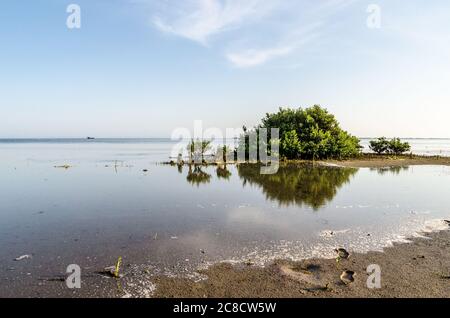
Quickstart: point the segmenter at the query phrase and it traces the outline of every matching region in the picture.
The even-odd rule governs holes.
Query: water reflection
[[[261,174],[260,165],[254,164],[241,164],[231,169],[236,171],[244,186],[248,185],[254,185],[260,188],[268,200],[274,201],[278,202],[281,206],[287,206],[294,205],[301,206],[305,205],[317,210],[333,200],[340,188],[349,181],[352,176],[359,170],[355,168],[344,168],[320,166],[309,164],[287,164],[281,165],[277,173],[272,175],[267,175]],[[199,165],[189,165],[186,178],[187,182],[194,186],[206,185],[212,182],[212,178],[210,167]],[[214,169],[218,180],[229,180],[233,175],[226,165],[219,165]],[[385,170],[376,170],[380,173],[385,173]],[[178,171],[182,171],[181,165]]]
[[[216,174],[219,179],[229,180],[232,175],[232,174],[228,169],[226,165],[221,166],[219,165],[216,170]]]
[[[408,166],[390,166],[392,167],[373,168],[369,169],[372,171],[376,171],[378,174],[383,175],[390,173],[394,175],[399,175],[401,172],[408,171],[410,167]]]
[[[318,166],[314,166],[309,164],[301,165],[297,165],[289,164],[281,166],[277,174],[271,175],[264,175],[260,173],[260,166],[249,164],[244,164],[237,167],[239,176],[243,181],[244,186],[248,183],[260,187],[268,200],[277,201],[280,205],[285,206],[296,205],[301,206],[306,205],[317,210],[332,200],[343,185],[350,181],[350,178],[359,170],[354,168],[341,168]]]
[[[195,166],[189,165],[189,168],[188,173],[186,179],[190,184],[194,185],[199,186],[202,184],[206,184],[210,183],[211,179],[211,175],[203,170],[201,166]]]
[[[211,181],[212,175],[205,171],[207,168],[206,166],[198,165],[188,165],[188,171],[186,179],[191,185],[199,186],[203,184],[209,184]],[[231,171],[227,167],[227,165],[218,165],[216,169],[216,175],[218,179],[226,180],[230,180],[232,175]],[[181,173],[183,172],[183,165],[177,165],[178,172]]]

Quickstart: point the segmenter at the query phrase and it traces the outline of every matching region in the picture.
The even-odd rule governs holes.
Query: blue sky
[[[337,0],[104,0],[6,0],[0,6],[0,137],[83,137],[89,135],[101,137],[166,137],[177,127],[193,128],[193,120],[202,119],[205,127],[228,128],[254,125],[267,112],[276,111],[279,106],[305,107],[318,103],[335,113],[344,128],[357,136],[449,137],[450,101],[450,5],[449,1],[397,0],[377,1]],[[68,29],[66,8],[71,2],[81,6],[81,29]],[[377,4],[381,10],[381,28],[367,27],[368,4]]]

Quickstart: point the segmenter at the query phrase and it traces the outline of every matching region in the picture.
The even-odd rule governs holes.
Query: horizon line
[[[147,139],[147,140],[151,139],[172,140],[176,141],[177,140],[186,139],[188,140],[193,138],[182,138],[172,139],[171,137],[88,137],[29,137],[0,137],[0,141],[26,140],[88,140],[95,143],[95,140],[109,140],[113,139],[120,140],[124,140],[139,139],[143,140]],[[420,140],[430,139],[441,140],[445,140],[450,139],[450,137],[402,137],[394,136],[390,137],[382,136],[388,138],[395,138],[406,139],[415,140],[413,139]],[[362,137],[356,136],[357,138],[365,140],[366,139],[375,139],[380,138],[380,136],[374,137]],[[239,137],[235,137],[233,138],[215,138],[218,139],[235,139]],[[89,138],[94,138],[90,140]]]

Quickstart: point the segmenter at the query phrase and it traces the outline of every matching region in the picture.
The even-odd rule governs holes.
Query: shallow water
[[[277,258],[301,259],[318,256],[333,257],[333,248],[342,247],[356,251],[376,250],[430,226],[435,228],[441,224],[435,220],[450,218],[450,167],[436,166],[419,166],[406,168],[358,169],[312,166],[283,166],[276,175],[261,175],[258,168],[250,165],[183,169],[156,164],[166,159],[173,144],[166,141],[115,141],[105,142],[67,141],[50,142],[0,142],[0,291],[11,286],[38,284],[40,278],[63,274],[68,264],[78,264],[91,272],[113,264],[122,255],[125,264],[150,264],[154,271],[169,274],[191,274],[196,269],[221,260],[262,264]],[[34,257],[17,262],[13,259],[26,253]],[[54,167],[70,164],[70,169]]]

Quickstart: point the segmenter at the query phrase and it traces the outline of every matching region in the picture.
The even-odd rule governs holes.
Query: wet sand
[[[328,164],[332,164],[344,167],[363,168],[373,168],[396,167],[402,167],[418,165],[441,165],[450,166],[450,157],[431,157],[411,155],[391,156],[383,155],[365,154],[358,158],[340,161],[336,160],[320,161],[323,163]]]
[[[372,252],[365,254],[350,254],[349,259],[342,259],[338,262],[334,259],[312,259],[299,262],[294,262],[279,260],[264,268],[255,267],[251,264],[232,265],[228,264],[219,264],[201,272],[209,278],[199,283],[184,279],[160,277],[154,280],[157,287],[154,297],[172,297],[179,298],[192,297],[196,298],[213,297],[221,298],[254,297],[278,298],[283,297],[292,298],[315,297],[321,298],[336,297],[378,298],[383,297],[429,297],[450,298],[450,230],[427,234],[425,238],[417,238],[406,244],[395,244],[381,252]],[[366,268],[373,263],[381,267],[381,289],[367,289],[367,280],[369,276]],[[354,282],[345,285],[340,278],[343,271],[354,271]]]
[[[329,165],[354,168],[375,168],[398,167],[404,167],[422,165],[437,165],[450,166],[450,157],[432,156],[408,155],[398,155],[396,156],[386,155],[366,154],[362,154],[358,157],[344,160],[322,160],[314,162],[317,164]],[[281,162],[281,164],[312,164],[313,160],[286,160]],[[219,166],[224,164],[214,162],[210,163],[198,164],[205,166]],[[176,166],[176,162],[172,161],[170,162],[163,162],[159,164]],[[228,162],[227,165],[233,165],[237,162]],[[188,166],[191,164],[185,162],[181,165]]]

